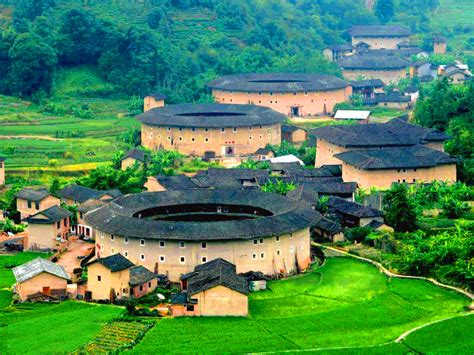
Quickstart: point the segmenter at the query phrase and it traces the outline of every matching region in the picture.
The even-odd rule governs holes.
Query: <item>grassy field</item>
[[[9,255],[0,255],[0,290],[2,289],[11,287],[15,281],[12,271],[13,267],[20,265],[34,259],[38,257],[43,257],[47,258],[51,255],[46,253],[26,252],[22,253],[15,254]]]
[[[434,320],[459,314],[468,301],[460,295],[440,289],[430,284],[415,280],[388,279],[372,266],[348,258],[328,259],[322,268],[310,274],[270,283],[267,291],[250,295],[250,315],[249,319],[227,318],[187,318],[163,319],[151,330],[134,350],[136,353],[159,352],[177,352],[176,344],[180,344],[179,352],[194,352],[197,348],[201,352],[250,352],[348,347],[362,347],[361,352],[377,352],[401,353],[401,346],[394,344],[379,346],[395,339],[405,331]]]
[[[49,104],[60,111],[55,111],[33,103],[10,97],[0,95],[0,124],[2,128],[0,135],[0,154],[7,157],[7,173],[14,175],[23,175],[30,170],[35,171],[42,169],[49,173],[55,172],[59,175],[67,176],[90,170],[100,163],[109,162],[116,151],[126,147],[119,136],[130,129],[139,127],[139,123],[130,114],[128,109],[129,98],[109,98],[109,93],[113,91],[113,87],[99,78],[93,68],[85,66],[71,69],[60,69],[56,80],[54,92]],[[85,109],[91,111],[91,116],[86,118],[74,113],[79,109]]]
[[[26,304],[10,308],[0,312],[0,327],[2,331],[2,341],[0,341],[0,353],[6,354],[27,353],[37,354],[42,353],[63,353],[70,352],[93,340],[95,336],[101,329],[104,323],[117,317],[123,312],[123,308],[99,305],[80,303],[70,301],[59,304]]]

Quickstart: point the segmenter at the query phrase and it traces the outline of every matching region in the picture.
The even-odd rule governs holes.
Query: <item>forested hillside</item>
[[[41,100],[49,95],[55,83],[57,68],[92,65],[101,78],[111,84],[103,94],[142,95],[153,90],[160,90],[169,96],[169,102],[205,101],[210,99],[205,89],[205,83],[221,74],[243,72],[282,71],[316,72],[340,74],[336,66],[322,58],[321,51],[327,45],[347,42],[349,38],[346,32],[352,25],[399,22],[407,25],[415,32],[424,31],[425,35],[419,38],[420,45],[426,43],[431,33],[429,15],[438,5],[438,0],[380,0],[372,11],[365,8],[365,0],[135,0],[0,0],[0,24],[2,31],[0,42],[0,93],[25,97]]]

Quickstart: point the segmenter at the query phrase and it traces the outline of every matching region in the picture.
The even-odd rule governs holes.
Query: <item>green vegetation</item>
[[[371,265],[344,258],[327,259],[324,266],[306,275],[269,283],[269,290],[250,294],[250,315],[249,319],[231,318],[185,318],[163,319],[149,332],[133,351],[137,353],[156,352],[176,352],[176,344],[180,344],[179,352],[194,352],[198,349],[203,352],[249,352],[324,348],[348,347],[369,347],[370,351],[378,352],[376,345],[392,341],[405,331],[430,321],[457,315],[469,301],[458,294],[440,289],[430,284],[416,280],[387,279]],[[391,345],[386,348],[397,353],[401,348],[396,345]],[[470,335],[460,332],[458,341],[462,342]]]
[[[52,352],[61,353],[70,352],[93,340],[95,335],[100,331],[102,324],[122,314],[124,309],[113,306],[105,306],[68,301],[58,304],[24,304],[8,308],[0,312],[0,324],[5,335],[0,343],[0,353],[41,353]],[[32,336],[32,332],[41,332],[39,336]]]
[[[0,255],[0,289],[5,288],[10,288],[15,282],[15,280],[11,269],[34,259],[38,257],[42,257],[46,258],[51,255],[46,253],[26,252],[22,252],[17,254],[7,255]]]
[[[471,315],[463,317],[459,317],[443,321],[421,329],[409,335],[403,343],[421,353],[440,353],[463,354],[471,353],[474,348],[474,341],[473,337],[460,339],[460,335],[471,333],[474,328],[474,315]]]

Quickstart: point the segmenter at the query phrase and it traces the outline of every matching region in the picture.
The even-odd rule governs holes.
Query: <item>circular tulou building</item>
[[[347,81],[331,75],[275,73],[266,73],[264,74],[244,74],[223,76],[213,81],[208,84],[217,102],[224,104],[253,104],[268,107],[287,116],[309,116],[333,112],[335,104],[348,101],[352,91],[352,87]]]
[[[310,228],[322,218],[320,214],[301,202],[277,194],[240,190],[198,190],[157,192],[136,194],[123,197],[86,214],[85,219],[93,227],[97,229],[96,246],[96,257],[104,257],[120,253],[133,262],[144,266],[159,273],[168,275],[171,281],[178,281],[181,275],[193,271],[194,267],[217,258],[222,258],[236,265],[238,273],[250,271],[260,271],[267,275],[289,274],[306,268],[310,262]]]
[[[216,156],[230,156],[251,154],[260,148],[264,148],[268,144],[281,144],[281,123],[285,120],[285,116],[268,108],[251,105],[192,104],[180,104],[154,108],[137,117],[142,124],[141,134],[143,146],[155,150],[161,149],[176,150],[187,155],[203,156],[205,152],[214,152]]]

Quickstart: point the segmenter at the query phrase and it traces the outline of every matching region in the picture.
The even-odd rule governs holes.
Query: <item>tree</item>
[[[164,15],[164,11],[162,7],[154,7],[149,13],[147,17],[147,22],[150,28],[152,29],[156,29],[159,27],[161,20],[162,19]]]
[[[386,23],[390,21],[393,17],[395,13],[395,10],[393,0],[377,0],[375,8],[375,13],[381,22],[385,24]]]
[[[276,178],[278,179],[272,179],[268,180],[265,184],[261,186],[261,190],[265,192],[276,193],[283,195],[285,195],[296,188],[296,185],[292,182],[286,182],[281,179]]]
[[[17,36],[9,53],[9,58],[11,62],[8,74],[9,88],[10,92],[23,96],[30,96],[40,90],[42,91],[49,92],[52,86],[53,78],[57,63],[57,57],[55,52],[50,46],[46,44],[42,38],[36,35],[28,33],[25,33]]]
[[[386,194],[383,199],[383,206],[385,213],[385,219],[388,225],[392,226],[397,232],[408,232],[416,229],[417,221],[416,207],[412,199],[408,195],[408,190],[406,184],[395,184]]]
[[[58,178],[54,178],[51,183],[49,188],[49,192],[54,195],[55,195],[57,191],[61,188],[61,184],[59,179]]]

